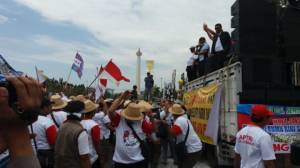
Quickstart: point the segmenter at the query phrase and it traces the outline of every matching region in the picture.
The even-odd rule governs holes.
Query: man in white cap
[[[99,106],[99,105],[94,103],[90,100],[87,100],[83,103],[85,104],[85,108],[83,112],[81,117],[82,119],[80,123],[87,132],[88,133],[89,145],[88,143],[89,149],[89,155],[92,166],[92,168],[99,168],[101,167],[100,162],[99,155],[100,157],[100,129],[97,123],[93,120],[92,119],[95,114],[97,109]]]
[[[67,105],[68,103],[62,99],[63,98],[59,95],[53,95],[52,97],[51,95],[52,111],[54,111],[47,116],[52,119],[55,124],[57,128],[61,128],[60,127],[67,118],[67,113],[64,111],[63,110]]]
[[[153,128],[151,123],[147,122],[148,121],[143,120],[144,117],[141,112],[141,106],[135,103],[129,103],[126,108],[119,113],[116,112],[117,109],[121,104],[130,94],[127,90],[126,92],[122,93],[120,97],[114,101],[112,105],[109,110],[109,116],[115,128],[116,132],[116,144],[113,159],[115,163],[115,168],[147,168],[148,166],[146,162],[147,159],[145,155],[143,156],[141,147],[146,137],[146,134],[151,134]]]
[[[170,130],[170,134],[175,137],[176,137],[176,145],[175,150],[177,155],[178,167],[181,168],[192,168],[196,164],[201,153],[200,153],[202,149],[202,144],[191,123],[187,118],[188,117],[184,116],[185,112],[182,108],[182,106],[178,104],[174,104],[169,110],[173,115],[175,120],[174,124]]]

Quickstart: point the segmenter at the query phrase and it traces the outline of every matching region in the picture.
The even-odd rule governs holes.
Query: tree
[[[67,96],[83,94],[87,94],[87,88],[82,84],[76,85],[68,83],[67,85],[66,84],[66,82],[61,78],[58,80],[57,80],[53,78],[51,79],[47,79],[45,82],[45,84],[47,88],[47,92],[51,94],[53,94],[63,92]],[[64,88],[65,84],[67,86],[65,89]]]

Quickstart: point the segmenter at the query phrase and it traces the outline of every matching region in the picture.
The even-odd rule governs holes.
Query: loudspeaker
[[[231,23],[231,27],[236,29],[232,33],[232,39],[234,42],[234,52],[240,54],[241,56],[244,54],[257,54],[261,55],[264,54],[268,56],[273,56],[277,53],[276,49],[277,33],[277,8],[276,4],[272,1],[268,0],[238,0],[232,5],[231,10],[232,18]]]
[[[231,25],[234,29],[231,34],[233,45],[233,51],[239,58],[242,63],[242,86],[243,90],[240,94],[240,103],[253,104],[270,104],[277,105],[294,106],[300,104],[300,89],[292,85],[293,78],[292,75],[291,66],[294,61],[300,61],[300,30],[300,11],[292,7],[284,8],[280,9],[279,4],[279,0],[238,0],[232,5],[231,12],[232,16]]]
[[[300,10],[290,6],[285,9],[283,9],[283,16],[281,20],[282,33],[283,39],[283,47],[285,52],[286,61],[290,63],[296,61],[300,61]]]
[[[244,89],[251,88],[259,88],[264,87],[267,85],[277,87],[283,87],[287,84],[286,79],[286,68],[283,63],[283,59],[274,57],[273,58],[269,57],[265,57],[258,55],[254,56],[249,55],[245,55],[241,60],[243,64],[243,73],[242,71],[243,77],[243,87]]]

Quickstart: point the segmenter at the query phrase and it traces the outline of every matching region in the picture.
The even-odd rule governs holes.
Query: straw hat
[[[121,116],[125,118],[126,119],[134,121],[139,121],[143,119],[143,116],[141,112],[141,106],[138,104],[134,103],[130,103],[127,107],[128,108],[124,109],[121,113]]]
[[[52,110],[55,110],[62,109],[67,106],[67,102],[62,99],[60,95],[55,95],[51,96],[51,102],[53,103],[52,106]]]
[[[185,112],[181,106],[180,104],[173,104],[173,106],[169,108],[169,110],[172,114],[177,115],[181,115],[185,113]]]
[[[87,100],[84,102],[85,106],[83,114],[84,113],[88,113],[96,110],[99,106],[99,104],[96,104],[90,100]]]
[[[141,102],[140,100],[138,104],[141,106],[142,110],[141,108],[142,112],[146,112],[151,110],[153,107],[152,105],[147,102],[143,100],[141,100]]]
[[[76,100],[83,102],[85,102],[87,99],[83,96],[85,95],[77,95],[75,99]]]
[[[124,107],[128,107],[126,106],[130,105],[128,104],[133,102],[131,100],[127,100],[123,103]]]
[[[74,96],[70,96],[69,99],[72,100],[76,100],[76,97]]]

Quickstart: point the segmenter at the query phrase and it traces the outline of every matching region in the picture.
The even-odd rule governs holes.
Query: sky
[[[85,61],[85,66],[81,80],[73,71],[70,79],[70,83],[89,85],[95,76],[97,67],[104,65],[111,59],[120,67],[124,75],[130,79],[130,83],[122,82],[119,87],[110,82],[109,87],[118,90],[130,89],[136,82],[136,53],[139,47],[142,52],[142,80],[146,74],[146,60],[154,60],[155,64],[153,73],[156,86],[160,86],[162,82],[171,82],[172,70],[176,69],[178,79],[185,70],[187,61],[190,56],[189,47],[197,44],[198,38],[206,35],[202,28],[203,23],[207,23],[209,27],[213,28],[215,23],[222,23],[224,31],[230,31],[230,8],[235,0],[134,0],[1,0],[0,7],[0,53],[14,68],[35,77],[35,66],[43,70],[48,77],[57,79],[61,77],[66,80],[76,53],[78,51]],[[207,39],[210,45],[212,40]]]

